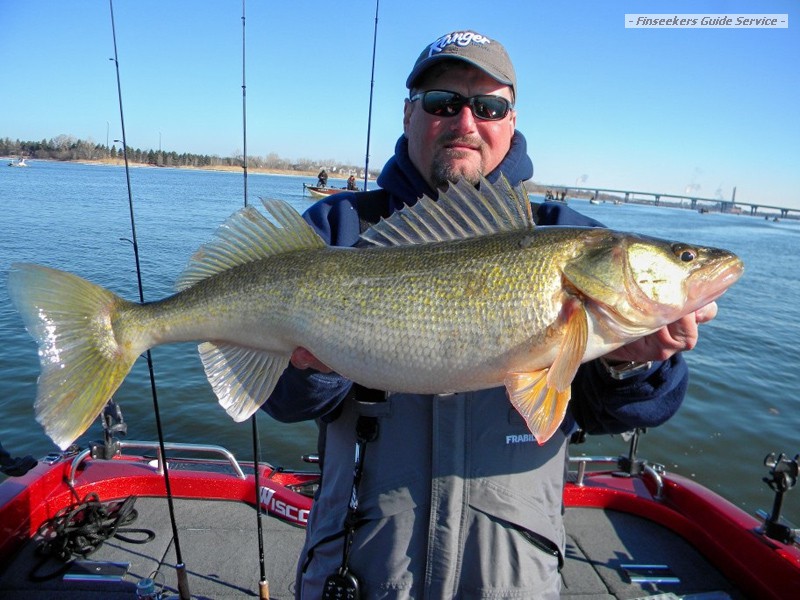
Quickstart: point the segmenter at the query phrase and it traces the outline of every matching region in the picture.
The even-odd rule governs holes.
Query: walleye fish
[[[31,264],[14,264],[8,278],[10,297],[39,346],[41,369],[35,406],[38,422],[63,450],[88,428],[126,376],[139,355],[156,345],[196,340],[206,375],[221,405],[236,422],[247,419],[268,398],[295,348],[304,347],[337,372],[368,387],[399,392],[432,394],[468,391],[506,385],[508,396],[540,443],[550,438],[564,417],[571,383],[580,364],[648,334],[716,299],[743,273],[743,263],[731,252],[596,228],[535,227],[526,193],[502,180],[495,187],[483,179],[478,190],[464,181],[454,185],[435,202],[426,197],[372,227],[362,235],[372,246],[358,249],[326,246],[299,214],[281,200],[263,201],[271,220],[251,206],[236,212],[192,258],[177,284],[178,293],[157,302],[135,304],[69,273]]]

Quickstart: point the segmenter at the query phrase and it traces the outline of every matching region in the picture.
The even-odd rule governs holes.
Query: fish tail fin
[[[63,451],[89,427],[127,375],[139,354],[134,343],[124,341],[124,331],[115,331],[112,326],[121,307],[132,305],[111,292],[69,273],[31,264],[15,264],[9,273],[8,288],[12,302],[20,313],[27,329],[38,343],[41,370],[35,405],[36,417],[48,435]]]

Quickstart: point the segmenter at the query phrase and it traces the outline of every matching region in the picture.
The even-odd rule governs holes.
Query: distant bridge
[[[692,209],[698,209],[698,203],[710,203],[719,207],[721,213],[734,213],[741,212],[741,206],[749,207],[750,214],[754,216],[758,214],[759,209],[766,209],[778,212],[781,217],[787,217],[791,211],[798,214],[795,218],[800,218],[800,209],[794,208],[788,208],[768,205],[735,201],[735,189],[734,193],[734,199],[730,200],[708,198],[686,195],[614,189],[580,186],[548,185],[541,184],[541,186],[552,190],[562,190],[568,193],[576,191],[594,193],[595,198],[601,193],[623,195],[623,202],[629,202],[633,200],[652,198],[652,203],[658,207],[662,198],[678,199],[682,202],[688,200]]]

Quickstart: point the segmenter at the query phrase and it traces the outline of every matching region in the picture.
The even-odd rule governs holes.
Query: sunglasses
[[[450,117],[458,115],[464,106],[468,104],[475,118],[485,120],[502,120],[514,106],[508,99],[495,95],[477,95],[470,97],[466,97],[454,92],[439,90],[431,90],[412,95],[410,101],[422,100],[422,106],[424,111],[429,114],[442,117]]]

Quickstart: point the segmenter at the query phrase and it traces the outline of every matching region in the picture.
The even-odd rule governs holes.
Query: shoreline
[[[593,198],[594,194],[586,189],[570,190],[569,186],[547,185],[528,180],[524,185],[528,193],[544,196],[547,191],[569,190],[569,198],[574,199],[588,200]],[[237,173],[242,172],[243,167],[228,165],[204,166],[192,166],[158,165],[147,163],[129,161],[129,166],[136,168],[171,169]],[[249,167],[246,171],[250,174],[308,178],[313,182],[308,185],[316,185],[318,170],[273,169],[260,167]],[[765,217],[775,217],[795,221],[800,220],[800,215],[796,214],[800,209],[789,207],[779,207],[765,206],[764,209],[774,209],[753,214],[742,211],[744,215],[758,218]],[[124,167],[124,159],[94,159],[74,160],[36,159],[28,159],[29,162],[61,162],[91,165],[99,165]],[[655,205],[653,201],[641,198],[635,198],[625,201],[618,195],[602,193],[596,198],[600,201],[650,206]],[[661,206],[672,208],[691,209],[681,203],[662,201]],[[344,175],[328,172],[329,179],[346,181],[350,174]],[[717,208],[709,207],[706,212],[722,212]],[[0,157],[0,160],[9,160],[14,157]],[[377,178],[369,177],[369,181],[375,182]],[[787,214],[779,213],[785,209]],[[356,179],[362,182],[362,177]]]
[[[136,168],[171,169],[238,173],[244,169],[240,166],[219,165],[213,166],[192,166],[158,165],[147,163],[129,161],[129,167]],[[248,174],[303,177],[313,178],[315,183],[317,179],[318,171],[283,169],[274,169],[259,167],[247,167]],[[38,162],[71,163],[93,166],[107,166],[124,167],[124,159],[104,159],[62,160],[39,158],[28,158],[25,162],[32,163]],[[349,174],[344,175],[328,172],[329,179],[347,180]],[[14,157],[0,157],[0,160],[10,160]],[[375,177],[369,177],[369,181],[375,181]],[[362,180],[364,178],[356,178]]]
[[[211,166],[191,166],[157,165],[149,163],[133,162],[129,161],[129,166],[139,168],[193,170],[219,172],[228,172],[237,173],[243,171],[243,167],[223,165]],[[260,174],[282,176],[312,177],[315,181],[319,172],[285,169],[273,169],[258,167],[248,167],[247,174]],[[124,166],[124,159],[110,159],[54,161],[50,159],[34,159],[51,162],[73,162],[79,164],[113,166]],[[329,173],[329,179],[339,179],[346,181],[349,175],[341,175]],[[369,181],[375,181],[370,176]]]

